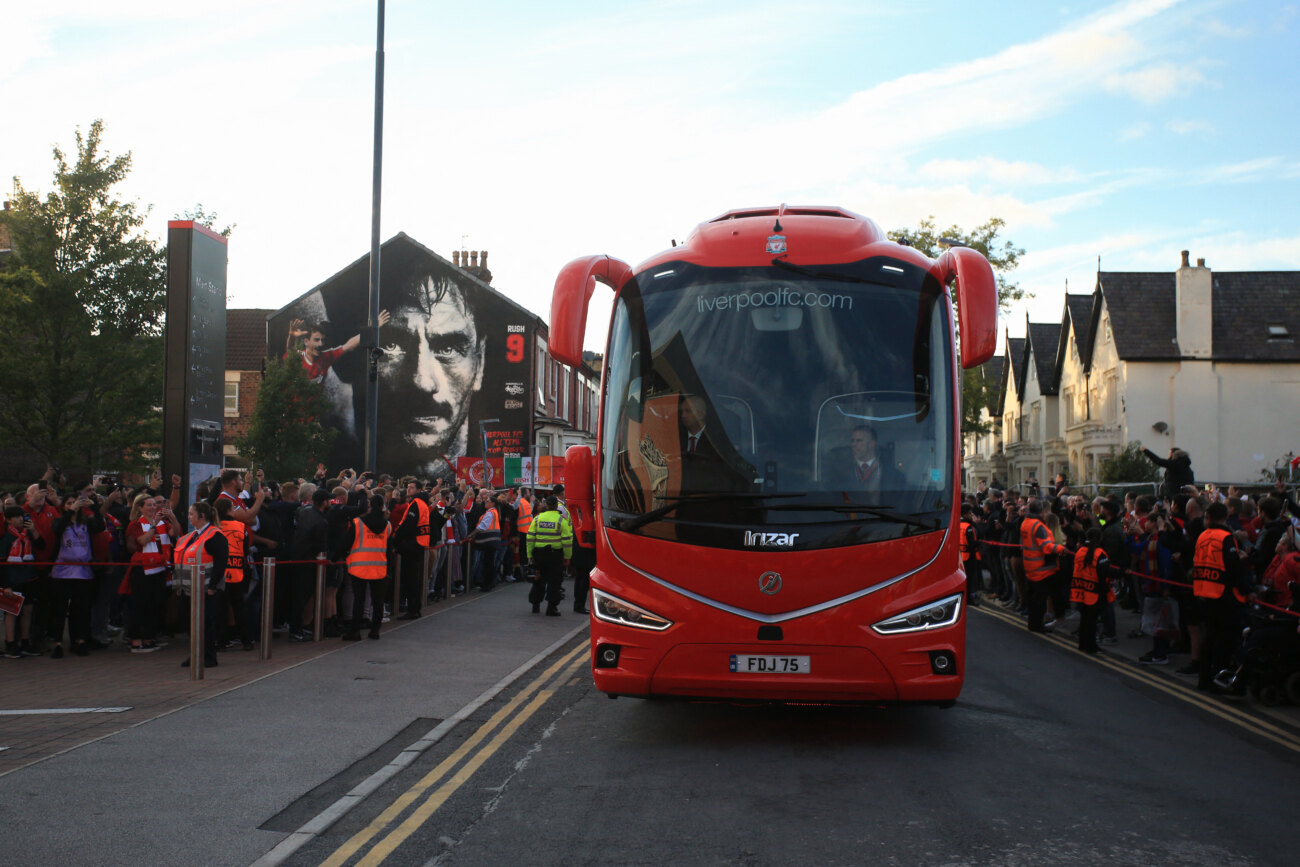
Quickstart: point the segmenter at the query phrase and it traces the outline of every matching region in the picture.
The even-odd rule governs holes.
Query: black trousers
[[[1080,605],[1079,636],[1078,647],[1082,652],[1095,653],[1099,650],[1097,643],[1097,625],[1104,602],[1099,600],[1095,605]]]
[[[529,598],[530,603],[539,604],[544,596],[549,606],[556,607],[562,598],[563,554],[559,548],[549,547],[535,547],[533,557],[538,569],[538,577],[530,589]]]
[[[288,594],[288,615],[287,620],[292,634],[303,630],[304,610],[308,601],[315,592],[316,565],[304,563],[293,563],[277,567],[277,579],[284,581]],[[277,596],[281,587],[277,582]]]
[[[62,642],[66,617],[70,639],[74,644],[88,641],[91,637],[90,614],[95,582],[91,579],[51,578],[52,600],[48,638],[56,643]]]
[[[227,605],[233,615],[235,635],[244,645],[252,644],[258,636],[260,623],[257,616],[260,609],[260,585],[254,586],[251,570],[246,570],[244,580],[237,583],[226,583],[224,591]]]
[[[132,640],[152,641],[157,638],[164,613],[167,591],[166,584],[167,576],[165,572],[148,575],[138,568],[133,568],[130,583],[130,622],[129,635]]]
[[[353,596],[351,631],[358,632],[363,618],[367,593],[369,593],[372,610],[370,633],[378,636],[384,612],[385,597],[384,588],[388,579],[362,579],[349,573],[348,577],[350,582]]]
[[[1223,669],[1231,666],[1241,642],[1242,618],[1240,605],[1227,591],[1222,598],[1216,600],[1197,598],[1201,613],[1203,639],[1200,655],[1200,668],[1198,680],[1198,689],[1209,689],[1214,677]]]
[[[575,544],[571,565],[574,575],[574,594],[573,605],[575,612],[579,612],[586,608],[587,599],[590,585],[590,574],[596,563],[596,549],[579,546]]]
[[[420,615],[423,602],[422,583],[422,573],[426,548],[417,547],[400,550],[401,563],[400,576],[400,595],[399,604],[404,601],[407,614]]]
[[[1051,577],[1036,581],[1027,581],[1028,609],[1028,629],[1032,632],[1044,632],[1043,620],[1046,609],[1046,603],[1051,591]]]

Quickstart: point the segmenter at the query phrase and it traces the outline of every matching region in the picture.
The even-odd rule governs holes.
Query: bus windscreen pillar
[[[194,221],[171,221],[168,225],[168,269],[164,424],[162,446],[162,466],[165,484],[176,474],[182,479],[183,506],[194,501],[197,487],[202,481],[220,473],[223,465],[224,386],[226,315],[227,239]]]

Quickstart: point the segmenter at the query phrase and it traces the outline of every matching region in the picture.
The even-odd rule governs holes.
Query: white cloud
[[[1150,66],[1129,72],[1116,73],[1106,76],[1102,83],[1107,90],[1128,95],[1146,104],[1155,104],[1185,93],[1194,85],[1206,82],[1204,76],[1196,67],[1167,63]]]
[[[1178,135],[1186,135],[1196,133],[1212,133],[1216,131],[1215,125],[1202,121],[1171,121],[1165,124],[1166,129]]]
[[[988,156],[965,160],[949,159],[931,160],[915,171],[919,176],[936,180],[948,180],[959,181],[979,178],[997,184],[1033,185],[1045,185],[1074,182],[1080,179],[1080,174],[1070,167],[1052,168],[1040,164],[1022,161],[1007,161]]]
[[[1151,132],[1152,128],[1151,124],[1147,122],[1140,122],[1123,129],[1120,134],[1120,141],[1129,141],[1143,138]]]

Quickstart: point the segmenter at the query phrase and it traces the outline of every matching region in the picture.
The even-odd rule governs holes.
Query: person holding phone
[[[37,573],[33,564],[36,558],[35,551],[44,545],[35,530],[34,523],[21,507],[15,505],[4,508],[4,531],[0,538],[0,551],[6,555],[6,562],[0,570],[0,585],[25,597],[26,601],[18,617],[5,616],[6,642],[5,657],[12,659],[42,655],[32,646],[30,634],[34,608],[33,590]]]

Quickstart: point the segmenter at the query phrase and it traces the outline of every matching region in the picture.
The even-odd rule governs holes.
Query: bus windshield
[[[620,291],[612,320],[603,408],[601,485],[604,523],[612,528],[667,540],[721,548],[790,550],[845,546],[940,530],[947,526],[952,499],[953,417],[950,308],[944,288],[925,270],[899,260],[879,257],[838,265],[711,268],[682,262],[666,263],[639,274]]]

